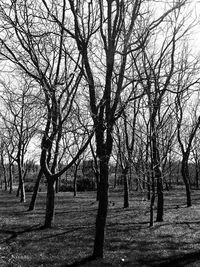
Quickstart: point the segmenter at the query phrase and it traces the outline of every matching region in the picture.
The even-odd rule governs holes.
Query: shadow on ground
[[[142,266],[149,266],[170,267],[176,267],[187,266],[191,266],[192,263],[196,263],[195,267],[196,266],[200,266],[200,251],[192,253],[190,253],[177,256],[168,257],[163,259],[157,260],[140,260],[139,263]]]

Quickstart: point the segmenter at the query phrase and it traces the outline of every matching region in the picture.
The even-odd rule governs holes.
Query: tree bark
[[[150,227],[152,227],[154,223],[154,207],[155,197],[155,193],[153,192],[151,197],[150,206]]]
[[[12,168],[12,164],[9,164],[9,193],[12,193],[13,189],[13,177]]]
[[[124,188],[124,208],[128,208],[129,206],[129,187],[127,174],[128,170],[124,169],[126,170],[123,170],[123,174]]]
[[[105,229],[106,221],[108,206],[108,161],[109,163],[108,157],[105,156],[100,158],[100,173],[99,194],[99,200],[98,211],[96,219],[95,239],[94,244],[93,257],[96,258],[103,258],[104,237],[105,233]]]
[[[42,173],[43,174],[41,170],[40,170],[35,183],[34,187],[33,192],[29,206],[28,211],[30,211],[34,210],[37,196],[38,191],[40,182],[42,177]]]
[[[74,174],[73,187],[73,196],[76,197],[77,193],[77,169],[78,169],[76,165],[75,168]]]
[[[195,173],[195,177],[196,189],[199,189],[199,164],[198,159],[195,164],[195,170],[196,168]]]
[[[6,170],[4,162],[3,153],[1,156],[1,163],[3,170],[4,184],[4,188],[6,192],[8,188],[7,176],[6,175]]]
[[[185,157],[183,157],[181,168],[181,172],[185,186],[186,192],[187,203],[187,207],[188,207],[192,206],[191,197],[190,187],[189,178],[189,172],[188,159]]]
[[[154,127],[153,126],[154,132],[153,130],[152,141],[152,155],[153,167],[153,171],[155,176],[155,180],[157,184],[157,197],[158,195],[157,202],[157,216],[156,221],[159,222],[163,222],[164,206],[163,187],[162,172],[161,168],[159,151],[158,147],[157,140]]]
[[[51,228],[53,223],[54,223],[55,207],[55,193],[54,184],[54,180],[50,178],[46,178],[48,179],[47,184],[47,189],[46,206],[46,210],[45,219],[44,228]]]
[[[159,177],[157,179],[157,192],[158,196],[157,207],[157,217],[156,221],[158,222],[162,222],[163,221],[164,205],[163,188],[162,174],[159,174]]]
[[[99,170],[95,171],[94,175],[95,173],[96,183],[97,188],[96,191],[97,189],[96,194],[96,201],[99,201],[99,194],[100,196],[99,192],[100,188],[99,190],[99,171],[97,171]]]

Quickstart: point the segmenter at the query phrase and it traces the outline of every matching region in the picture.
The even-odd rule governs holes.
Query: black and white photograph
[[[160,267],[200,267],[200,0],[0,0],[0,267],[65,267],[69,266],[102,267]]]

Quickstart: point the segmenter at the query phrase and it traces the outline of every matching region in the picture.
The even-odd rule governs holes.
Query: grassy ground
[[[193,205],[191,208],[186,208],[185,201],[185,190],[180,189],[169,192],[165,192],[165,211],[164,222],[160,223],[155,223],[154,227],[149,228],[149,202],[139,193],[133,192],[130,201],[130,208],[123,209],[123,202],[122,193],[118,192],[110,192],[109,212],[108,213],[105,246],[105,257],[103,261],[88,262],[83,266],[189,266],[200,266],[200,192],[196,191],[192,192]],[[94,228],[97,205],[94,192],[80,193],[75,199],[71,193],[59,193],[56,198],[56,209],[55,224],[53,228],[48,230],[41,230],[40,227],[44,221],[45,197],[45,193],[40,193],[37,202],[36,210],[32,212],[26,212],[31,194],[27,194],[27,203],[23,204],[19,203],[14,194],[10,195],[8,192],[0,191],[0,266],[15,266],[19,267],[40,266],[78,266],[78,262],[92,254],[94,235]]]

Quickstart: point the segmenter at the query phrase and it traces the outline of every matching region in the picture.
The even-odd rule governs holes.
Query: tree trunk
[[[1,163],[3,170],[4,184],[4,188],[6,192],[8,188],[7,178],[6,173],[6,168],[5,167],[3,155],[1,155]]]
[[[116,160],[115,170],[114,183],[114,188],[116,188],[117,184],[117,179],[118,165],[118,155],[117,158],[117,162]]]
[[[97,188],[96,197],[96,201],[99,201],[99,189],[100,191],[99,186],[99,171],[95,171],[94,175],[95,173],[96,183]]]
[[[4,188],[6,192],[8,189],[8,184],[6,175],[4,173]]]
[[[36,182],[35,183],[32,196],[29,206],[28,211],[30,211],[34,210],[35,206],[35,204],[36,200],[39,187],[40,182],[42,177],[42,171],[40,170],[38,175],[37,178]]]
[[[44,228],[48,228],[52,227],[53,222],[54,222],[55,204],[55,193],[54,184],[54,180],[50,178],[47,178],[47,189],[46,206],[46,210],[45,219]]]
[[[148,168],[150,167],[147,167],[147,199],[150,200],[151,198],[151,185],[150,176],[149,169]]]
[[[164,206],[163,187],[162,172],[160,164],[160,158],[158,146],[157,142],[157,138],[154,129],[152,137],[152,155],[153,167],[152,171],[154,172],[155,177],[155,181],[157,184],[157,197],[158,195],[157,204],[157,217],[156,221],[159,222],[163,222]]]
[[[129,188],[128,179],[127,175],[128,171],[127,169],[124,169],[122,173],[123,174],[124,188],[124,208],[128,208],[129,206]]]
[[[154,207],[155,197],[155,193],[153,192],[151,197],[150,206],[150,227],[152,227],[154,223]]]
[[[60,183],[59,182],[59,178],[57,178],[55,182],[55,192],[58,193],[59,191]]]
[[[195,170],[196,168],[195,175],[196,189],[199,189],[199,166],[198,159],[195,164]]]
[[[163,188],[163,183],[161,174],[159,174],[159,177],[157,179],[157,193],[158,197],[157,206],[157,217],[156,221],[158,222],[162,222],[163,221],[164,205]]]
[[[109,163],[108,157],[104,156],[105,157],[100,158],[100,173],[99,194],[99,202],[97,215],[96,220],[95,239],[94,244],[93,257],[96,258],[103,258],[104,237],[105,233],[105,229],[107,213],[108,205],[108,161]]]
[[[76,197],[77,193],[77,167],[75,167],[74,177],[73,184],[73,196]]]
[[[187,207],[188,207],[192,206],[191,197],[190,187],[189,178],[189,173],[188,160],[187,158],[183,158],[182,162],[181,171],[181,172],[185,186],[186,192],[187,203]]]
[[[24,181],[22,178],[21,185],[21,191],[20,200],[21,204],[22,202],[26,202],[25,192],[25,188]]]
[[[18,181],[18,186],[16,194],[16,197],[19,197],[20,189],[20,181]]]
[[[12,164],[9,164],[9,183],[10,181],[9,186],[9,193],[12,193],[13,189],[13,177],[12,168]]]
[[[21,164],[21,160],[19,156],[18,155],[17,163],[18,167],[19,183],[18,189],[17,191],[17,195],[15,196],[19,197],[20,195],[20,202],[26,202],[25,192],[24,179],[24,178],[26,174],[26,171],[23,176],[22,172],[22,168],[23,164]]]
[[[153,168],[153,164],[151,162],[151,177],[152,183],[151,185],[152,193],[150,201],[150,227],[153,226],[154,222],[154,210],[155,194],[155,180]]]

